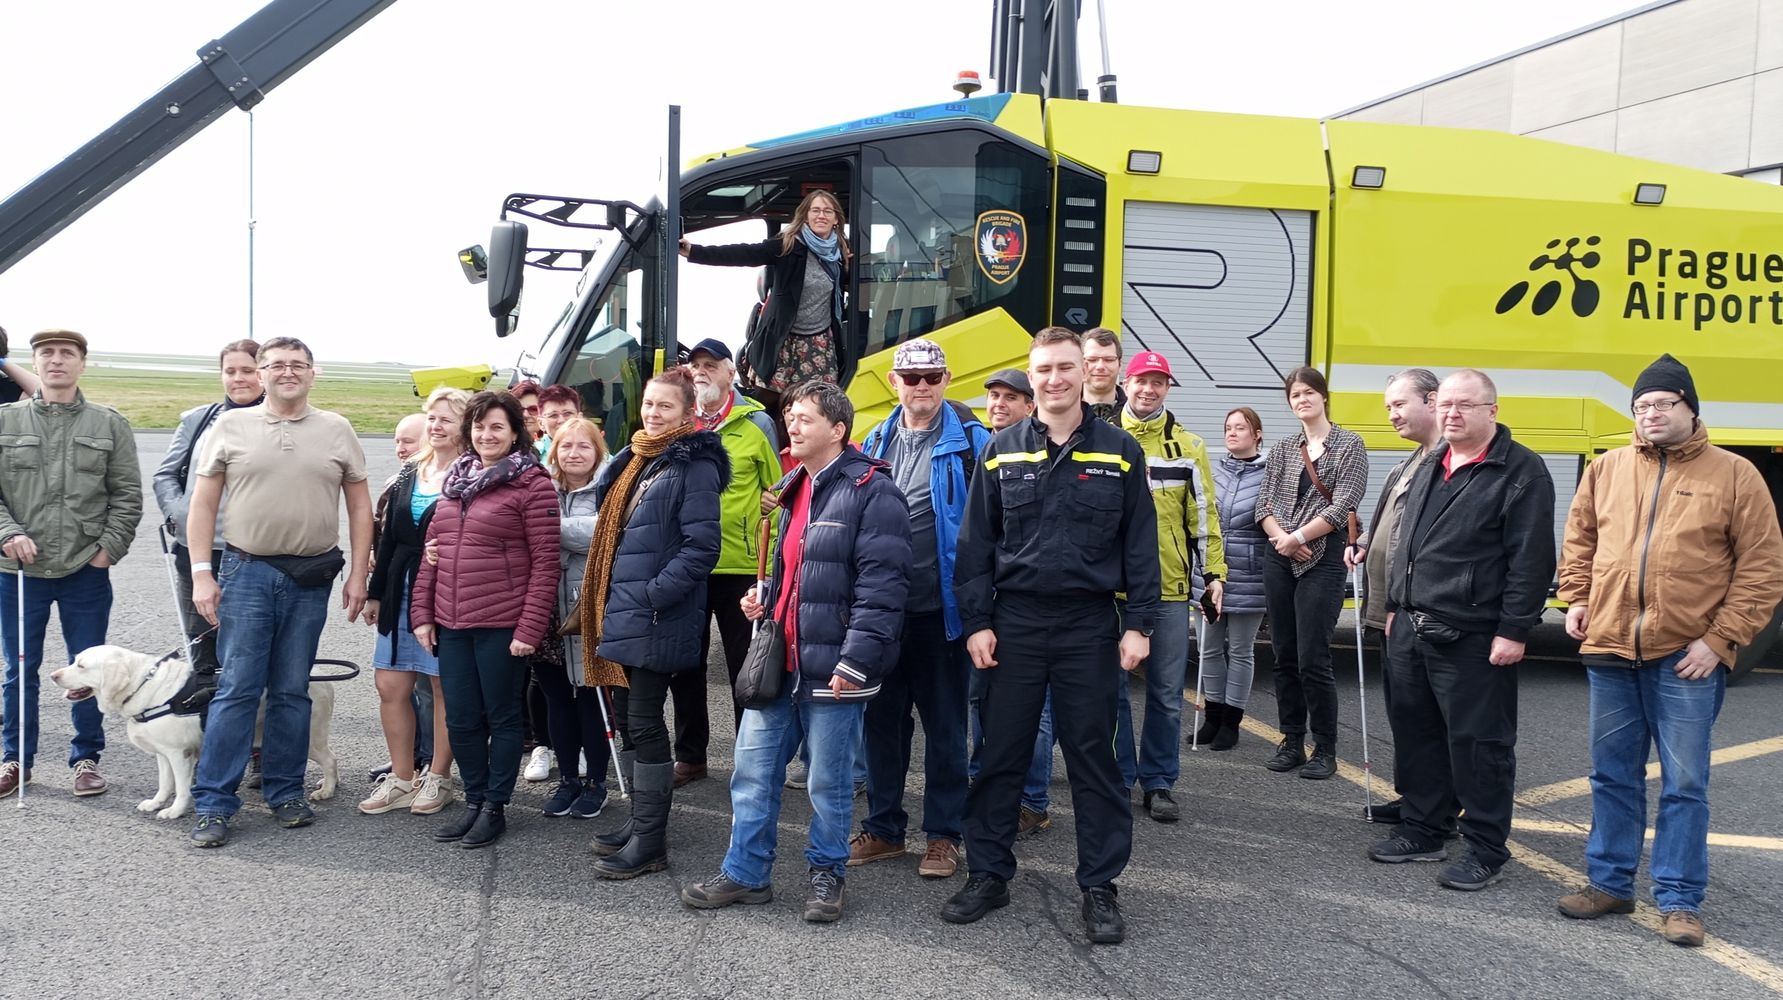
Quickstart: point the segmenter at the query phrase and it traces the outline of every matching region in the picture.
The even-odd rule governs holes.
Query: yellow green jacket
[[[1180,426],[1168,410],[1148,420],[1135,417],[1128,408],[1121,412],[1120,425],[1139,442],[1146,456],[1148,478],[1157,514],[1163,601],[1186,601],[1198,596],[1208,580],[1225,578],[1227,569],[1217,509],[1212,470],[1203,439]]]

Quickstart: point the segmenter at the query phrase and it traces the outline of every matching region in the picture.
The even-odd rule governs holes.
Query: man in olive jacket
[[[112,598],[109,568],[126,555],[143,512],[142,484],[132,429],[124,417],[112,408],[87,401],[77,387],[86,365],[87,343],[81,333],[47,329],[32,336],[33,363],[42,386],[29,398],[0,408],[0,564],[0,605],[4,605],[5,691],[17,692],[20,642],[25,642],[24,732],[17,694],[2,699],[4,759],[0,766],[0,799],[11,795],[30,779],[39,736],[37,703],[43,647],[52,605],[58,605],[70,661],[82,650],[105,643]],[[91,696],[71,705],[75,734],[68,757],[76,796],[101,795],[108,786],[96,767],[105,746],[101,713]],[[19,589],[24,587],[25,636],[18,635]]]

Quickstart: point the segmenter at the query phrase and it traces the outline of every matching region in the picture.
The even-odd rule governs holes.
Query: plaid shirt
[[[1272,516],[1283,530],[1291,532],[1319,518],[1331,525],[1333,533],[1308,542],[1313,560],[1291,562],[1295,576],[1302,575],[1322,557],[1329,538],[1345,539],[1349,514],[1358,510],[1366,492],[1369,468],[1366,448],[1358,435],[1333,423],[1327,438],[1324,453],[1313,462],[1321,481],[1332,491],[1333,500],[1327,502],[1316,486],[1308,482],[1303,491],[1300,486],[1305,467],[1300,452],[1307,439],[1302,429],[1270,449],[1258,503],[1259,515]]]

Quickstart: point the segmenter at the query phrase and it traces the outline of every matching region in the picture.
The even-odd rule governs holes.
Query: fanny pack
[[[231,551],[244,560],[264,562],[283,573],[300,587],[309,588],[329,586],[344,567],[346,558],[337,546],[315,556],[295,556],[291,555],[263,556],[255,555],[230,547]]]
[[[1450,644],[1460,640],[1463,634],[1460,630],[1422,611],[1410,611],[1410,616],[1415,636],[1428,643],[1442,645]]]

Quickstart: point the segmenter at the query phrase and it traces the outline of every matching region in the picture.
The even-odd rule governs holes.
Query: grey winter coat
[[[1213,470],[1218,510],[1224,541],[1228,575],[1225,581],[1223,612],[1233,614],[1261,614],[1265,612],[1263,577],[1264,558],[1270,547],[1257,519],[1257,503],[1265,471],[1266,455],[1247,462],[1223,454],[1214,464]]]
[[[187,537],[187,519],[189,507],[191,473],[203,435],[227,407],[226,402],[199,405],[183,413],[169,447],[152,479],[152,487],[158,507],[163,516],[173,522],[175,538],[179,545],[190,547]],[[224,522],[227,494],[227,485],[219,502],[212,551],[224,549]],[[202,553],[196,559],[203,562],[209,555]]]
[[[598,505],[595,494],[595,482],[600,472],[597,468],[595,478],[582,488],[567,493],[559,485],[558,498],[560,513],[560,576],[557,593],[557,617],[559,622],[565,621],[579,596],[585,575],[586,564],[597,521]],[[582,639],[580,635],[563,636],[567,672],[572,686],[582,686],[584,682]]]

